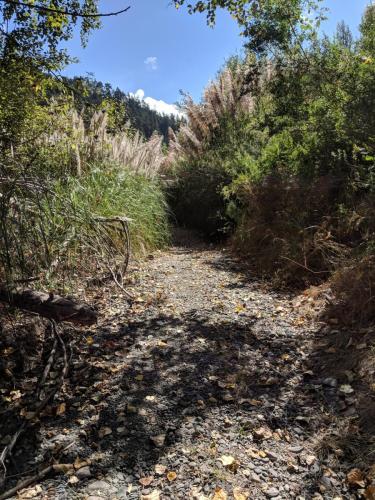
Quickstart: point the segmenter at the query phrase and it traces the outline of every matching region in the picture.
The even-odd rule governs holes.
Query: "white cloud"
[[[149,69],[153,70],[157,70],[158,68],[158,64],[157,57],[153,56],[150,56],[145,59],[144,63]]]
[[[156,111],[161,114],[170,115],[174,115],[179,117],[183,117],[184,115],[178,108],[176,105],[167,103],[162,100],[158,100],[151,97],[145,97],[145,93],[143,89],[139,89],[134,93],[130,93],[130,95],[136,98],[141,101],[144,101],[151,109]]]

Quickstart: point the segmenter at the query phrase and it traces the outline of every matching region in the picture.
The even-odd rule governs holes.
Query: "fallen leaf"
[[[134,378],[138,381],[142,381],[144,377],[142,376],[144,375],[140,374],[138,375]]]
[[[112,429],[108,427],[101,427],[98,432],[99,438],[102,438],[106,436],[111,434],[112,433]]]
[[[73,475],[68,479],[68,483],[71,484],[77,484],[79,481],[78,477],[74,475]]]
[[[364,498],[365,496],[366,500],[375,500],[375,486],[373,485],[367,487],[364,493]]]
[[[92,345],[94,342],[94,340],[92,336],[88,336],[87,338],[86,336],[86,342],[88,345]]]
[[[246,500],[248,499],[250,495],[249,491],[243,489],[239,487],[235,487],[233,490],[233,494],[234,500]]]
[[[66,410],[66,405],[63,401],[63,403],[59,404],[56,409],[56,415],[59,416],[64,414]]]
[[[78,457],[77,457],[74,462],[74,464],[73,464],[75,469],[79,469],[83,467],[87,466],[91,464],[91,460],[82,460]]]
[[[168,481],[172,482],[173,481],[177,478],[177,476],[176,472],[172,471],[170,471],[167,473],[167,477]]]
[[[354,393],[354,389],[348,384],[344,384],[339,387],[339,392],[343,393],[344,394],[350,394]]]
[[[245,309],[246,305],[245,307],[243,304],[238,304],[235,309],[235,311],[238,315],[239,314],[245,311]]]
[[[269,428],[265,427],[259,427],[261,428],[254,429],[253,432],[254,438],[259,440],[263,439],[267,439],[266,440],[271,438],[273,434],[272,432]]]
[[[159,464],[155,464],[154,469],[156,474],[161,475],[163,475],[166,471],[166,466]]]
[[[18,492],[17,498],[21,500],[24,500],[34,498],[40,495],[43,491],[41,486],[40,485],[36,485],[35,487],[23,489]]]
[[[153,482],[154,478],[154,476],[147,476],[149,477],[144,477],[139,479],[139,483],[143,486],[147,487],[148,486]]]
[[[365,486],[364,477],[364,475],[360,469],[356,468],[355,468],[351,470],[350,470],[347,475],[347,481],[350,485],[354,486],[361,487],[361,488]]]
[[[224,466],[230,466],[234,464],[235,462],[235,458],[231,456],[227,455],[223,455],[217,460],[220,460]]]
[[[212,498],[212,500],[227,500],[228,496],[226,492],[221,488],[217,487],[214,492],[214,494]]]

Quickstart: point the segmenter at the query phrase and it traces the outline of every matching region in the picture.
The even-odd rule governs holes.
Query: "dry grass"
[[[244,84],[245,76],[243,67],[239,65],[234,68],[227,67],[220,74],[217,79],[209,84],[205,90],[201,104],[196,104],[189,95],[185,95],[185,100],[183,106],[183,110],[187,118],[187,124],[182,126],[177,135],[170,129],[169,134],[170,143],[168,155],[166,159],[166,164],[170,165],[179,159],[195,157],[201,153],[212,138],[219,127],[222,119],[225,115],[235,117],[242,113],[248,113],[253,110],[254,102],[250,94],[244,92]]]
[[[375,255],[369,255],[337,271],[333,276],[331,285],[337,302],[332,313],[339,317],[341,322],[352,324],[366,324],[375,321]]]
[[[162,148],[163,137],[155,133],[147,142],[138,131],[134,132],[129,128],[120,133],[114,134],[108,133],[108,114],[104,112],[96,112],[92,117],[89,125],[85,126],[82,116],[74,110],[70,110],[67,117],[68,121],[52,134],[43,137],[43,142],[48,145],[53,145],[66,148],[79,176],[89,168],[90,163],[108,161],[119,165],[135,173],[151,178],[156,177],[164,160],[164,156]]]

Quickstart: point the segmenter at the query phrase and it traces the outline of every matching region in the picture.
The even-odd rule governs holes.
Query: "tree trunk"
[[[97,322],[97,313],[90,305],[83,303],[78,303],[73,300],[69,299],[50,293],[50,294],[38,291],[30,290],[10,290],[5,287],[0,287],[0,301],[5,302],[14,307],[18,308],[38,314],[43,317],[60,322],[65,321],[82,325],[91,325]]]

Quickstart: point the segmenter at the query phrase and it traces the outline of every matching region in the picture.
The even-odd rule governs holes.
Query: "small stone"
[[[85,479],[91,477],[91,473],[89,465],[81,468],[76,471],[76,476],[80,479]]]
[[[279,494],[279,490],[274,487],[271,487],[265,491],[265,495],[269,498],[273,498],[278,496]]]
[[[326,377],[322,382],[323,385],[331,387],[337,387],[338,384],[337,379],[336,379],[332,377]]]
[[[249,479],[254,482],[259,483],[261,482],[261,480],[259,476],[254,472],[251,472],[249,476]]]
[[[291,446],[290,448],[289,446],[289,451],[291,451],[293,453],[299,453],[303,451],[304,447],[302,446]]]
[[[87,490],[92,491],[97,491],[110,492],[116,490],[109,483],[103,480],[98,480],[92,482],[87,485]]]
[[[163,446],[165,442],[166,435],[164,434],[161,434],[151,437],[151,440],[155,446],[159,448],[163,447]]]

